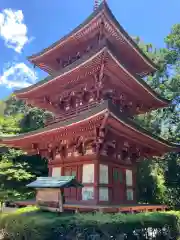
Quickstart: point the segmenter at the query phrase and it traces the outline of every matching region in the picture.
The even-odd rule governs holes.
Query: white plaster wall
[[[128,201],[132,201],[134,197],[133,194],[134,196],[133,190],[131,189],[127,189],[126,193],[127,195],[127,199]]]
[[[83,166],[82,181],[84,183],[94,183],[94,164],[84,164]]]
[[[52,170],[52,177],[60,177],[61,175],[61,167],[53,167]]]
[[[109,180],[108,167],[109,166],[105,165],[100,164],[100,167],[99,172],[100,170],[99,177],[99,183],[104,184],[108,184],[109,182]]]
[[[83,187],[82,192],[82,200],[86,200],[85,201],[89,200],[93,200],[94,198],[94,187]]]
[[[133,184],[132,171],[133,170],[126,170],[126,185],[128,186],[132,186]]]
[[[99,201],[108,201],[109,199],[109,191],[107,190],[110,190],[106,187],[100,187],[99,190]]]

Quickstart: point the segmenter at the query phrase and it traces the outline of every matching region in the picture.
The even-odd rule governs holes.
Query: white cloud
[[[32,40],[32,38],[30,39],[28,39],[27,32],[27,27],[24,23],[24,16],[22,11],[20,10],[15,11],[11,9],[4,9],[0,14],[0,38],[1,36],[4,40],[7,47],[13,49],[20,54],[25,44]]]
[[[23,63],[16,63],[18,64],[14,64],[10,67],[4,70],[3,74],[0,77],[0,85],[3,85],[8,88],[22,88],[27,87],[33,84],[37,81],[37,74],[25,64]]]

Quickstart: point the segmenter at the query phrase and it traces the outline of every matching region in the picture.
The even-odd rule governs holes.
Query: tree
[[[29,182],[34,180],[36,177],[43,176],[47,176],[47,161],[39,156],[33,156],[29,157],[25,155],[20,151],[13,149],[9,149],[8,153],[4,154],[0,162],[0,194],[1,198],[2,196],[1,201],[9,199],[15,199],[17,200],[31,198],[34,196],[34,192],[26,188],[26,186]]]
[[[170,34],[165,39],[166,48],[160,49],[151,48],[151,51],[145,44],[139,43],[144,52],[152,58],[156,62],[159,67],[159,69],[155,75],[146,78],[146,82],[155,90],[160,94],[171,101],[172,103],[167,109],[160,109],[137,117],[136,119],[140,124],[154,133],[172,142],[179,143],[180,141],[180,113],[179,109],[180,105],[180,33],[180,24],[177,24],[172,27]],[[178,205],[180,204],[178,195],[180,194],[180,179],[179,175],[180,165],[180,158],[179,153],[169,153],[162,158],[150,159],[139,164],[139,172],[142,172],[138,176],[138,188],[140,188],[139,195],[139,200],[152,203],[166,203],[172,205]],[[148,188],[148,194],[144,194],[143,188]],[[151,186],[150,183],[154,183]]]
[[[45,124],[46,119],[50,116],[52,115],[52,114],[46,111],[41,110],[43,109],[34,108],[30,108],[24,116],[20,122],[21,132],[29,132],[33,130],[40,129],[38,128],[43,128]]]
[[[48,172],[46,159],[43,159],[39,156],[28,156],[22,151],[15,149],[9,147],[8,151],[2,153],[0,161],[0,201],[2,202],[8,199],[25,199],[33,197],[34,192],[26,188],[27,183],[34,180],[36,177],[43,176],[47,176]],[[26,132],[28,128],[28,130],[33,130],[39,127],[43,127],[42,112],[36,110],[36,109],[24,107],[22,102],[16,101],[14,98],[12,101],[6,102],[6,107],[4,112],[4,116],[0,116],[0,131],[1,135],[9,135],[21,133]],[[27,120],[27,115],[29,119],[29,123]],[[16,107],[16,102],[17,104],[18,107]],[[28,110],[28,112],[23,112]]]

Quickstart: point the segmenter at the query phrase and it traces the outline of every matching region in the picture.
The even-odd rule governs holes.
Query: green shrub
[[[147,213],[131,214],[103,214],[99,213],[93,214],[65,214],[58,215],[57,213],[43,212],[37,208],[31,207],[29,208],[21,209],[13,213],[7,214],[2,214],[0,217],[0,229],[3,229],[8,237],[5,239],[18,240],[35,240],[68,239],[145,239],[152,239],[151,237],[150,231],[156,234],[156,238],[153,239],[166,239],[165,236],[170,235],[176,240],[179,232],[179,226],[180,212]],[[126,238],[120,238],[123,234]]]

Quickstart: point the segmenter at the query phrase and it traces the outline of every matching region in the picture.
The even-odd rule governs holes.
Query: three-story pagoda
[[[40,154],[48,159],[49,175],[53,177],[75,175],[78,181],[85,186],[81,189],[70,188],[65,190],[65,196],[68,203],[96,206],[101,205],[136,204],[136,171],[137,161],[140,157],[159,156],[167,152],[176,150],[177,146],[155,136],[139,126],[133,120],[133,116],[156,109],[168,106],[169,102],[161,97],[150,88],[141,78],[156,71],[156,66],[143,52],[119,24],[108,7],[107,3],[103,2],[98,7],[84,22],[69,34],[49,47],[39,53],[29,57],[31,63],[49,73],[47,78],[29,87],[15,92],[17,98],[24,100],[27,104],[51,111],[55,117],[48,121],[45,128],[28,133],[2,139],[2,143],[12,147],[23,149],[29,154]]]

